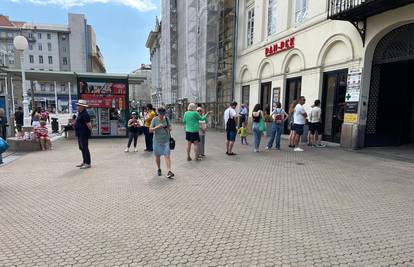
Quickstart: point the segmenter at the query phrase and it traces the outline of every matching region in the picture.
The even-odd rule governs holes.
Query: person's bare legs
[[[191,147],[192,143],[189,141],[187,141],[187,150],[186,148],[187,152],[187,159],[190,160],[191,160],[191,154],[190,156],[191,152]]]
[[[229,149],[230,143],[227,139],[226,144],[226,153],[229,153]]]
[[[160,170],[161,169],[160,164],[160,156],[156,156],[155,159],[158,170]]]
[[[42,151],[46,150],[45,139],[44,137],[40,137],[40,143]]]
[[[229,142],[229,147],[228,151],[230,151],[227,153],[233,153],[233,150],[234,142],[232,141]]]
[[[199,141],[194,141],[194,147],[195,159],[198,160],[199,158]]]
[[[166,155],[164,156],[166,165],[168,172],[171,171],[171,159],[170,155]]]
[[[53,150],[54,148],[52,145],[52,143],[50,139],[48,137],[46,140],[46,143],[49,149]]]

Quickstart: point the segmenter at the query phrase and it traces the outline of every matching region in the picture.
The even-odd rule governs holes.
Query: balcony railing
[[[329,0],[329,6],[328,15],[330,19],[347,20],[363,20],[367,18],[387,11],[393,9],[412,3],[414,3],[414,0]]]
[[[329,17],[332,17],[349,11],[365,3],[374,0],[329,0]]]

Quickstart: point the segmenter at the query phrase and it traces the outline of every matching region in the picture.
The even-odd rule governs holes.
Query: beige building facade
[[[413,22],[414,4],[407,3],[403,5],[375,10],[378,6],[367,3],[363,0],[354,1],[353,6],[346,0],[321,1],[299,0],[295,1],[275,0],[240,0],[238,8],[238,18],[237,59],[234,95],[237,102],[249,104],[250,112],[258,102],[268,114],[277,102],[281,102],[283,107],[288,109],[290,102],[304,95],[306,99],[305,109],[309,111],[315,99],[322,100],[323,118],[323,136],[326,141],[341,143],[344,147],[357,148],[367,146],[392,145],[400,145],[414,142],[414,94],[403,91],[395,97],[395,101],[405,98],[412,98],[405,109],[390,109],[393,114],[410,113],[405,119],[408,125],[401,125],[399,131],[393,132],[382,128],[387,127],[380,121],[388,119],[387,115],[379,116],[387,110],[386,98],[390,89],[385,85],[392,82],[390,74],[393,67],[387,63],[411,64],[414,54],[408,37]],[[386,51],[393,51],[391,47],[396,41],[388,35],[399,35],[399,42],[407,46],[407,51],[399,52],[386,56]],[[379,62],[373,57],[383,55],[382,68],[378,68]],[[348,16],[353,12],[366,15],[356,18]],[[336,14],[347,13],[348,17],[332,16]]]

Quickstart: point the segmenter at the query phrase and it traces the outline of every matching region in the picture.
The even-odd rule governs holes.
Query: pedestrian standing
[[[241,139],[241,144],[244,145],[242,144],[248,145],[247,139],[247,135],[246,122],[243,122],[241,127],[239,128],[238,133]]]
[[[22,138],[23,137],[23,133],[22,128],[24,124],[24,117],[23,110],[21,106],[19,106],[17,110],[14,114],[15,121],[16,125],[16,127],[18,134],[18,138]]]
[[[166,112],[165,108],[161,107],[158,110],[158,116],[152,119],[151,124],[149,130],[153,135],[154,139],[153,140],[153,151],[155,158],[156,164],[158,169],[157,172],[158,176],[162,176],[161,163],[161,156],[164,156],[166,165],[168,172],[165,177],[171,179],[175,176],[173,172],[172,174],[171,168],[170,145],[170,139],[171,125],[169,121],[166,117]]]
[[[187,160],[190,161],[192,160],[191,155],[190,157],[192,143],[194,144],[194,148],[195,160],[202,160],[199,156],[199,145],[200,139],[199,130],[200,132],[199,122],[200,120],[205,121],[206,116],[210,113],[208,113],[202,117],[197,111],[197,105],[194,103],[190,103],[184,115],[183,119],[183,123],[185,128],[187,144]]]
[[[0,130],[1,134],[0,137],[2,137],[5,141],[7,138],[7,131],[6,133],[7,127],[7,117],[5,116],[5,112],[3,108],[0,108]]]
[[[80,99],[77,103],[78,116],[77,117],[75,126],[75,130],[78,141],[79,148],[82,153],[83,162],[75,167],[80,167],[80,169],[86,169],[91,167],[91,158],[89,149],[88,144],[90,136],[91,136],[92,126],[90,117],[87,111],[87,101]]]
[[[153,133],[149,131],[152,119],[155,117],[155,112],[153,107],[152,104],[147,104],[146,108],[147,108],[145,117],[144,118],[145,127],[144,128],[145,141],[146,147],[145,151],[152,152],[153,150]]]
[[[295,148],[295,133],[293,125],[294,125],[294,114],[295,108],[298,103],[298,100],[293,100],[289,106],[289,116],[288,121],[289,139],[289,147],[291,148]]]
[[[309,119],[310,123],[310,127],[309,131],[311,135],[310,138],[310,143],[315,147],[324,147],[326,146],[321,143],[322,137],[322,126],[321,119],[322,111],[320,107],[321,101],[319,100],[315,100],[314,104],[310,112]]]
[[[248,111],[247,104],[242,104],[241,107],[241,109],[239,113],[240,117],[240,123],[239,121],[240,125],[239,124],[240,128],[244,122],[245,123],[245,127],[247,127]]]
[[[137,117],[137,113],[132,111],[130,120],[128,122],[129,139],[128,142],[127,147],[125,150],[125,152],[129,152],[130,147],[133,139],[134,142],[134,152],[137,152],[137,144],[139,132],[142,126],[139,121]]]
[[[255,152],[259,152],[259,150],[261,139],[263,133],[261,129],[260,128],[260,119],[261,121],[264,117],[264,114],[261,108],[261,106],[260,104],[256,104],[254,107],[252,115],[253,123],[252,130],[253,128],[254,153]]]
[[[295,146],[294,151],[297,152],[303,152],[304,150],[299,147],[300,143],[300,138],[304,131],[304,126],[306,122],[307,114],[303,106],[304,105],[306,100],[304,96],[301,96],[298,103],[295,108],[294,115],[294,123],[293,128],[295,132]]]
[[[199,154],[201,157],[205,157],[205,140],[207,128],[207,125],[206,120],[200,120],[199,123],[199,129],[200,127],[199,134],[200,138],[199,147]],[[204,115],[204,111],[202,107],[198,107],[197,110],[197,111],[201,117],[202,116]]]
[[[271,127],[271,132],[270,136],[266,149],[271,149],[273,145],[274,141],[276,144],[276,149],[280,151],[281,135],[283,130],[284,122],[288,119],[288,115],[282,107],[280,102],[276,102],[276,107],[273,111],[271,115],[273,121]]]
[[[235,110],[237,106],[237,102],[232,102],[229,107],[225,110],[224,114],[224,118],[226,133],[227,133],[226,144],[226,154],[230,156],[232,156],[236,155],[233,151],[234,142],[235,142],[237,134],[237,126],[236,128],[237,123],[236,121],[238,116]]]

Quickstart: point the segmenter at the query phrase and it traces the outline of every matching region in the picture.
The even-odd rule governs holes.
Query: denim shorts
[[[170,154],[170,146],[169,142],[164,143],[162,144],[155,142],[153,144],[153,152],[155,156],[169,156]]]
[[[236,138],[237,132],[235,131],[227,131],[227,140],[233,142],[237,139]]]

